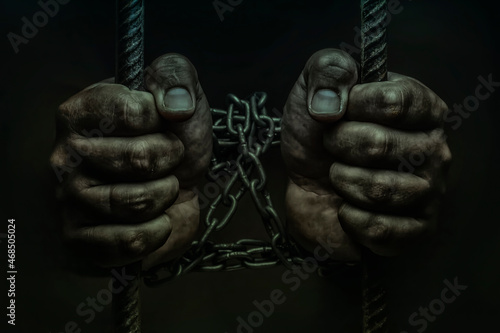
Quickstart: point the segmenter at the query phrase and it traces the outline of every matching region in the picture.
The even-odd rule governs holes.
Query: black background
[[[61,102],[88,85],[114,75],[113,1],[70,1],[16,54],[6,36],[8,32],[20,33],[23,15],[30,19],[40,8],[34,1],[1,1],[2,65],[0,82],[2,155],[1,168],[1,233],[6,233],[7,218],[15,218],[17,226],[17,323],[15,332],[62,332],[67,321],[76,321],[84,332],[110,332],[110,306],[88,324],[74,312],[77,306],[106,286],[107,278],[79,276],[62,268],[66,255],[59,245],[51,181],[53,175],[48,162],[55,134],[54,113]],[[197,68],[202,85],[212,107],[224,107],[224,96],[231,92],[243,97],[254,91],[269,92],[268,107],[281,109],[290,90],[309,56],[319,49],[339,46],[342,41],[354,45],[354,27],[359,25],[359,5],[357,1],[273,1],[245,0],[231,12],[225,13],[225,20],[221,22],[210,0],[198,1],[146,1],[146,64],[166,52],[178,52],[188,56]],[[391,282],[392,332],[417,332],[408,322],[409,315],[440,296],[444,279],[455,279],[469,287],[427,328],[425,332],[493,332],[500,310],[500,279],[498,264],[500,249],[498,216],[498,133],[500,91],[496,91],[455,130],[445,124],[454,160],[441,220],[442,229],[434,243],[398,260]],[[329,279],[311,275],[294,293],[280,280],[284,267],[266,270],[219,273],[191,274],[159,289],[142,288],[144,332],[236,332],[238,316],[246,317],[254,308],[252,301],[267,299],[274,288],[282,289],[287,299],[255,332],[360,332],[359,270],[355,268],[333,274]],[[500,81],[499,67],[498,10],[491,1],[402,1],[403,11],[392,17],[389,29],[389,70],[420,79],[452,107],[474,93],[480,75],[487,77],[491,72],[494,81]],[[248,197],[242,203],[235,220],[221,238],[230,239],[264,235]],[[275,202],[282,212],[285,178],[278,148],[265,161]],[[2,277],[1,307],[7,306],[6,285]],[[6,257],[2,256],[1,271],[6,271]],[[6,252],[6,241],[2,238],[1,249]],[[8,320],[2,313],[2,326]]]

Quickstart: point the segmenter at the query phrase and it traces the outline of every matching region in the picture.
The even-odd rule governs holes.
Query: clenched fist
[[[398,254],[411,244],[420,240],[434,228],[440,196],[445,190],[444,173],[451,156],[441,125],[443,113],[447,110],[446,104],[432,91],[417,80],[390,72],[386,82],[357,84],[358,74],[356,62],[345,52],[333,49],[318,51],[310,58],[290,94],[285,107],[282,128],[282,154],[289,172],[289,182],[286,194],[286,212],[289,231],[303,247],[311,251],[320,243],[325,241],[335,248],[331,258],[338,260],[359,260],[361,244],[377,254],[388,256]],[[400,172],[400,161],[413,153],[422,153],[427,159],[411,173]]]
[[[193,190],[194,186],[207,169],[212,151],[212,122],[208,103],[198,80],[195,68],[185,57],[175,54],[167,54],[155,60],[145,78],[145,91],[133,91],[121,85],[106,83],[94,84],[72,97],[60,106],[58,117],[58,130],[56,146],[51,157],[52,166],[65,170],[72,169],[58,187],[58,197],[63,204],[61,208],[63,217],[63,237],[69,245],[101,266],[118,266],[144,259],[142,267],[146,268],[179,255],[188,247],[196,235],[199,222],[199,212],[198,199]],[[104,121],[111,130],[102,137],[90,137],[86,134],[99,127]],[[76,166],[71,163],[70,151],[79,153],[82,162]]]

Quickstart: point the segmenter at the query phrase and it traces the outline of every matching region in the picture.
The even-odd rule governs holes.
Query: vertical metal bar
[[[387,0],[361,0],[361,83],[372,82],[378,82],[387,80],[387,48],[386,35],[387,13]]]
[[[138,90],[142,89],[144,80],[143,72],[144,70],[144,0],[116,0],[116,66],[115,70],[116,78],[116,83],[122,84],[132,89]]]
[[[131,89],[139,90],[143,88],[144,50],[144,4],[143,0],[116,0],[116,55],[115,82],[126,86]],[[114,295],[112,304],[113,310],[114,327],[116,333],[141,333],[140,298],[139,291],[140,283],[141,261],[118,269],[120,275],[124,269],[127,275],[135,276],[135,278],[126,285],[122,291]]]
[[[386,40],[387,0],[361,0],[361,38],[362,42],[361,53],[361,83],[386,81],[387,77],[387,45]],[[380,264],[380,258],[367,249],[364,249],[363,256],[363,284],[362,299],[363,321],[363,333],[384,333],[388,332],[388,313],[386,300],[387,294],[383,273],[383,268]]]

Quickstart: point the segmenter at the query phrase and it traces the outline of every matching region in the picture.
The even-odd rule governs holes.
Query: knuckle
[[[71,109],[69,100],[66,101],[62,103],[58,106],[58,113],[56,113],[60,116],[66,116],[66,117],[71,114]]]
[[[172,155],[174,160],[178,162],[182,161],[184,159],[185,153],[185,149],[183,143],[179,140],[177,140],[173,142],[172,147]]]
[[[127,206],[128,206],[130,212],[135,215],[140,215],[144,214],[149,211],[154,207],[154,201],[146,192],[142,190],[138,190],[135,195],[128,198]]]
[[[152,77],[157,83],[161,83],[162,85],[175,86],[181,84],[185,84],[193,79],[197,79],[197,73],[195,67],[188,58],[183,55],[176,53],[168,53],[156,59],[151,65],[152,71]]]
[[[356,70],[356,66],[355,62],[351,56],[346,52],[341,50],[330,48],[326,48],[316,52],[309,58],[308,63],[311,68],[318,71],[324,71],[334,67],[336,68],[340,67],[354,72]]]
[[[154,201],[148,194],[143,192],[129,199],[128,206],[131,213],[131,214],[136,215],[142,215],[150,211],[154,208]]]
[[[415,194],[420,196],[420,202],[427,199],[429,195],[431,195],[433,191],[433,185],[430,181],[425,179],[421,179],[415,186],[411,188],[411,191]]]
[[[439,165],[439,162],[446,166],[450,164],[452,159],[452,154],[446,141],[447,139],[445,132],[442,128],[438,128],[429,133],[428,151],[432,152],[432,157]]]
[[[447,166],[451,164],[453,158],[452,155],[451,150],[450,150],[448,145],[445,143],[443,146],[441,156],[443,163]]]
[[[93,151],[97,150],[96,149],[93,145],[92,141],[85,137],[73,135],[70,135],[65,142],[68,148],[76,154],[78,154],[81,158],[89,156],[91,156]]]
[[[394,180],[390,176],[383,174],[378,174],[378,173],[373,176],[371,183],[367,187],[365,191],[367,197],[371,200],[375,202],[386,202],[392,200],[395,192],[394,185]]]
[[[118,209],[126,209],[127,212],[135,216],[143,214],[151,210],[154,206],[154,200],[149,194],[147,190],[143,187],[139,187],[133,190],[126,190],[115,187],[111,187],[110,194],[110,203],[111,207],[115,207]]]
[[[75,106],[75,102],[73,101],[74,97],[73,97],[59,105],[55,116],[56,122],[56,127],[57,135],[59,136],[64,133],[71,129],[72,124],[75,120],[76,117],[75,112],[76,107]]]
[[[70,97],[65,101],[58,106],[57,119],[62,120],[71,120],[79,117],[83,113],[82,110],[86,108],[90,102],[90,104],[94,103],[96,98],[96,92],[99,91],[100,86],[97,84],[81,91]]]
[[[127,154],[126,155],[126,159],[129,165],[130,165],[134,172],[138,172],[142,174],[146,174],[154,171],[156,164],[156,159],[151,151],[149,143],[145,140],[136,140],[131,143]]]
[[[381,92],[381,103],[388,106],[396,105],[400,105],[401,103],[402,95],[402,91],[399,84],[395,84],[388,87]]]
[[[115,106],[116,112],[117,117],[122,120],[124,126],[130,129],[141,129],[146,117],[142,113],[142,106],[139,100],[132,97],[132,94],[127,94],[123,93],[118,95]]]
[[[405,100],[407,100],[405,97],[405,93],[402,85],[398,84],[394,84],[379,92],[378,101],[379,106],[385,110],[385,115],[390,118],[395,120],[404,118],[406,114]]]
[[[162,134],[161,142],[162,151],[167,152],[156,157],[155,161],[160,167],[167,168],[172,168],[180,163],[184,159],[185,149],[183,144],[181,140],[177,136],[170,132]]]
[[[378,217],[374,217],[371,224],[367,229],[367,236],[370,241],[375,244],[383,244],[387,243],[390,239],[391,232],[389,227],[383,222],[382,218]]]
[[[70,177],[66,182],[65,186],[65,190],[66,194],[72,198],[77,202],[82,204],[87,203],[93,203],[95,199],[95,195],[91,189],[94,185],[92,181],[81,175],[81,173],[75,172],[75,174]]]
[[[332,183],[335,184],[335,182],[339,179],[338,174],[338,164],[336,163],[332,163],[329,170],[329,178]]]
[[[180,189],[180,186],[178,178],[175,176],[169,176],[168,178],[170,181],[168,190],[172,192],[173,193],[175,197],[177,197]]]
[[[56,166],[59,167],[63,165],[66,159],[61,145],[57,145],[53,150],[49,158],[49,162],[52,166]]]
[[[313,66],[316,70],[324,70],[332,66],[334,63],[331,55],[324,51],[326,50],[321,50],[316,53],[312,56]]]
[[[445,114],[448,110],[449,109],[447,104],[440,98],[436,95],[436,98],[437,100],[435,104],[435,108],[436,110],[435,115],[436,121],[441,123],[442,122],[445,120],[443,119]]]
[[[147,244],[147,235],[141,231],[135,230],[127,233],[124,238],[122,244],[123,248],[127,255],[134,257],[142,257],[147,254],[146,252],[148,247]]]
[[[174,65],[179,68],[191,69],[193,66],[190,60],[185,56],[181,54],[177,53],[169,53],[165,55],[165,58]]]
[[[80,111],[95,105],[97,101],[101,100],[102,96],[107,96],[111,93],[109,85],[103,85],[100,83],[96,83],[82,90],[70,97],[65,101],[58,106],[58,116],[62,116],[64,118],[72,118],[82,112]]]
[[[384,157],[388,153],[392,150],[392,144],[390,136],[386,131],[377,129],[373,129],[369,132],[369,141],[366,148],[366,153],[369,157],[376,158]]]

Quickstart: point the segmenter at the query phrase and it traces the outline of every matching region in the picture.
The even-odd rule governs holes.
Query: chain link
[[[193,242],[191,248],[181,257],[173,261],[154,267],[143,274],[145,284],[154,287],[193,271],[230,271],[248,268],[255,269],[275,266],[281,263],[288,268],[302,264],[304,256],[298,247],[285,232],[285,227],[274,206],[266,185],[267,179],[260,157],[272,147],[279,144],[281,118],[268,115],[265,105],[267,97],[266,93],[256,92],[246,101],[232,94],[227,95],[228,110],[212,109],[214,150],[210,169],[207,176],[209,181],[215,182],[220,178],[224,177],[222,192],[212,202],[208,209],[204,222],[206,229],[200,239]],[[231,243],[217,244],[209,239],[212,234],[224,228],[235,214],[239,201],[249,191],[252,199],[265,227],[269,240],[244,239]]]

